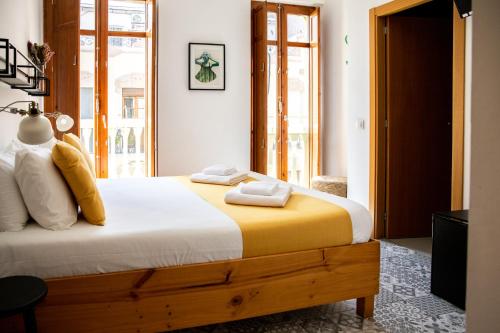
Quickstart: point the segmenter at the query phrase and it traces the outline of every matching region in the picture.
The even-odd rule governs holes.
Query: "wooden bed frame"
[[[372,240],[366,243],[252,258],[156,269],[150,269],[53,279],[47,280],[49,290],[47,298],[36,309],[39,332],[160,332],[236,320],[357,298],[357,313],[365,318],[373,315],[374,297],[379,292],[380,245],[378,241]],[[0,332],[9,331],[17,326],[19,321],[11,319],[0,324]]]

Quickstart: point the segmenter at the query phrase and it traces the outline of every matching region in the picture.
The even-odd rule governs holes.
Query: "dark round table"
[[[5,317],[19,314],[23,315],[25,330],[27,332],[37,332],[35,312],[35,306],[43,300],[47,294],[48,290],[46,283],[40,278],[29,276],[10,276],[12,277],[0,278],[0,317]]]

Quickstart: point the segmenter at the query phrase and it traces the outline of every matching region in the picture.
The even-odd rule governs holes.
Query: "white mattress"
[[[243,249],[241,232],[237,224],[224,214],[173,179],[167,178],[149,178],[147,179],[127,179],[99,180],[98,185],[105,203],[107,219],[104,227],[93,226],[83,221],[78,222],[71,229],[62,231],[52,231],[44,229],[34,223],[30,223],[22,232],[0,232],[0,277],[19,274],[27,274],[47,278],[123,271],[135,269],[165,267],[170,266],[241,258]],[[353,226],[353,243],[367,242],[373,229],[370,214],[364,207],[350,200],[315,191],[294,187],[295,191],[304,192],[342,206],[350,213]],[[253,178],[263,179],[268,177],[252,173]]]

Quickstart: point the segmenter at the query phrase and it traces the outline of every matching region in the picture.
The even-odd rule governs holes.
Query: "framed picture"
[[[225,90],[225,44],[194,43],[189,43],[189,90]]]

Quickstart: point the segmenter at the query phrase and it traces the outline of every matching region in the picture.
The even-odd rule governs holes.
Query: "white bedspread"
[[[28,274],[46,278],[91,274],[170,266],[241,258],[243,249],[240,229],[234,221],[173,179],[167,178],[150,178],[148,179],[126,179],[100,180],[98,184],[105,204],[107,220],[105,227],[99,227],[80,221],[69,230],[51,231],[42,228],[32,222],[21,232],[0,232],[0,277],[18,274]],[[332,202],[343,207],[350,213],[353,224],[353,243],[367,242],[370,238],[372,227],[370,215],[364,207],[349,200],[315,191],[294,187],[295,191],[303,192]],[[265,179],[269,178],[256,174],[250,174],[254,178]]]

